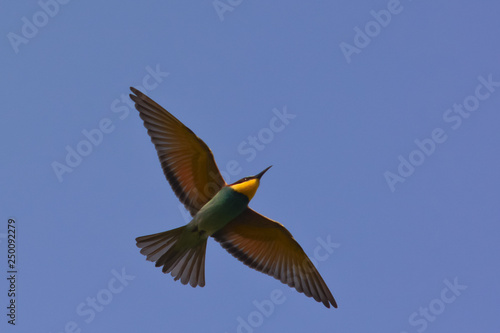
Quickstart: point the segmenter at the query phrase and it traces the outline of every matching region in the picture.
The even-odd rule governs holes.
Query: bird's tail
[[[205,278],[204,269],[207,238],[201,236],[196,232],[190,232],[184,226],[172,230],[136,238],[137,246],[141,249],[141,253],[146,256],[149,261],[156,262],[156,267],[163,266],[162,271],[165,273],[171,273],[175,280],[181,280],[181,283],[185,284],[189,283],[193,287],[199,286],[202,287],[205,285]]]

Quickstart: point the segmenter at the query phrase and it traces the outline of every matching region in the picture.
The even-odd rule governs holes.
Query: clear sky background
[[[282,2],[225,0],[192,2],[154,1],[57,2],[43,1],[1,2],[1,114],[0,331],[5,332],[281,332],[496,332],[500,330],[499,206],[500,39],[499,3],[495,1],[292,1]],[[175,115],[209,145],[228,183],[274,165],[264,178],[250,207],[284,224],[314,261],[338,302],[339,309],[328,309],[272,278],[242,265],[211,239],[208,245],[206,261],[206,287],[194,289],[175,281],[142,257],[135,245],[135,237],[170,229],[186,223],[186,215],[165,179],[153,145],[128,97],[129,86],[138,87]],[[7,219],[16,220],[16,326],[8,325]]]

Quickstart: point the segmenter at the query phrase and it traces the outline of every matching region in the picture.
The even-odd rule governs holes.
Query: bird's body
[[[162,266],[163,273],[171,273],[174,279],[194,287],[205,285],[204,269],[207,238],[212,237],[234,256],[250,267],[272,276],[276,278],[328,307],[337,305],[330,291],[312,263],[299,245],[288,231],[279,223],[259,214],[247,206],[259,187],[261,177],[270,167],[254,176],[244,178],[232,184],[225,184],[216,165],[210,150],[202,140],[167,111],[138,90],[130,88],[135,95],[130,95],[134,101],[155,146],[166,177],[178,197],[194,217],[187,225],[171,230],[137,238],[137,245],[148,260],[155,262],[157,267]]]
[[[248,205],[249,201],[248,197],[242,193],[238,192],[229,186],[225,186],[208,202],[200,210],[193,218],[187,226],[192,226],[208,236],[212,236],[214,233],[222,228],[228,223],[242,213]]]

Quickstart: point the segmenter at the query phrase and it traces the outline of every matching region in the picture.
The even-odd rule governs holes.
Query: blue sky
[[[392,1],[282,2],[249,1],[155,2],[117,1],[95,2],[43,0],[3,3],[0,23],[2,91],[1,162],[0,284],[1,332],[14,332],[380,332],[497,332],[500,328],[499,209],[500,79],[499,4],[494,1],[468,2]],[[175,115],[210,146],[220,168],[231,181],[259,172],[271,164],[250,207],[284,224],[313,259],[340,306],[330,310],[276,280],[242,265],[212,240],[207,246],[206,287],[194,289],[174,281],[145,259],[135,246],[135,237],[174,228],[186,223],[186,214],[165,180],[153,146],[128,98],[129,86],[138,87]],[[8,298],[7,231],[9,217],[16,222],[16,298]],[[6,323],[9,300],[16,301],[16,326]]]

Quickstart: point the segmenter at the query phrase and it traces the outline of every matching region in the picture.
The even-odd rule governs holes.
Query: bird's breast
[[[248,205],[249,199],[243,194],[235,191],[229,187],[224,187],[208,202],[203,206],[193,218],[192,223],[196,224],[199,230],[203,230],[209,235],[211,235],[220,229],[244,211]]]

